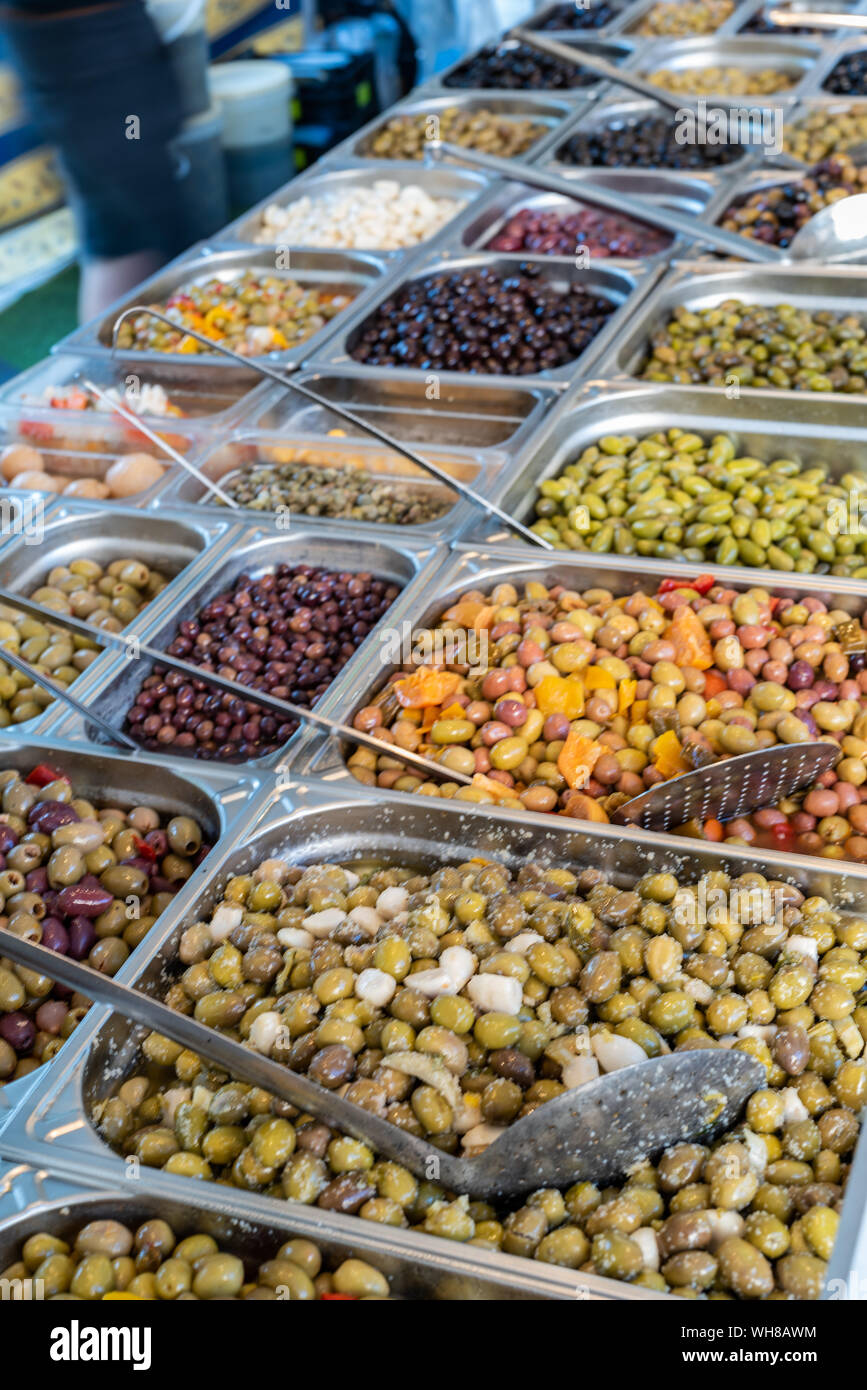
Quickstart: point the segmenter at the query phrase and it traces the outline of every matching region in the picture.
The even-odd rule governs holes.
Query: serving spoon
[[[425,1179],[433,1177],[449,1189],[479,1199],[509,1197],[542,1187],[563,1187],[583,1178],[605,1184],[626,1173],[634,1163],[655,1156],[672,1145],[689,1139],[705,1140],[733,1124],[750,1095],[765,1082],[765,1067],[745,1053],[720,1047],[682,1051],[629,1066],[567,1091],[509,1126],[478,1156],[456,1158],[286,1067],[142,993],[73,960],[3,929],[0,933],[0,955],[113,1009],[125,1018],[162,1035],[249,1083],[351,1135]]]

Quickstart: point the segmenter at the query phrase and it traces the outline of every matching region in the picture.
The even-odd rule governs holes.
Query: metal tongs
[[[281,1064],[140,992],[77,962],[5,930],[0,930],[0,954],[116,1011],[125,1018],[166,1037],[239,1078],[344,1131],[426,1179],[433,1170],[443,1186],[478,1199],[506,1197],[542,1187],[564,1187],[583,1177],[603,1184],[625,1173],[631,1165],[686,1139],[706,1139],[732,1125],[749,1096],[764,1083],[765,1067],[745,1053],[726,1048],[682,1051],[629,1066],[567,1091],[504,1130],[479,1156],[455,1158]]]

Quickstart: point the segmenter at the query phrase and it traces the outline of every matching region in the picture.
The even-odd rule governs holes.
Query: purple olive
[[[102,888],[97,881],[96,886],[91,886],[83,881],[65,887],[58,895],[57,906],[60,911],[68,916],[94,918],[100,915],[110,907],[114,900],[113,894]]]
[[[69,935],[63,923],[57,917],[47,916],[42,921],[42,929],[41,944],[49,949],[65,955],[69,950]]]
[[[18,843],[19,837],[17,833],[7,824],[0,823],[0,850],[4,855]]]
[[[58,1035],[68,1012],[67,1005],[60,1000],[46,1000],[39,1008],[36,1013],[36,1024],[42,1030],[53,1035]]]
[[[148,832],[145,838],[145,843],[156,853],[157,857],[163,857],[168,851],[168,840],[166,832],[161,829],[157,829]]]
[[[63,825],[80,821],[79,815],[69,804],[52,800],[35,803],[28,815],[28,823],[31,829],[41,833],[50,834]]]
[[[41,894],[47,889],[48,885],[47,868],[42,866],[32,870],[25,875],[25,882],[27,891]]]
[[[810,663],[800,659],[793,662],[788,672],[787,683],[788,687],[794,691],[810,688],[813,684],[816,674],[814,669]]]
[[[0,1036],[17,1052],[23,1054],[29,1052],[33,1045],[36,1034],[36,1028],[32,1021],[25,1015],[19,1012],[14,1012],[0,1016]]]
[[[69,942],[68,954],[78,960],[84,959],[88,954],[96,939],[96,932],[93,924],[88,917],[76,916],[70,924],[68,932]]]

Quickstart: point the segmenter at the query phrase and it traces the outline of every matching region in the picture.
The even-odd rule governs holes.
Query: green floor
[[[73,330],[77,325],[78,268],[72,265],[18,300],[0,314],[0,377],[7,378],[32,365],[50,353],[55,342]]]

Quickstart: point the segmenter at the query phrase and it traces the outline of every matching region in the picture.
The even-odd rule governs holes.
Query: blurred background
[[[36,361],[81,318],[90,317],[175,253],[213,232],[308,165],[432,74],[541,6],[528,0],[203,0],[20,0],[13,6],[0,6],[0,381]],[[139,208],[131,222],[127,203]]]

